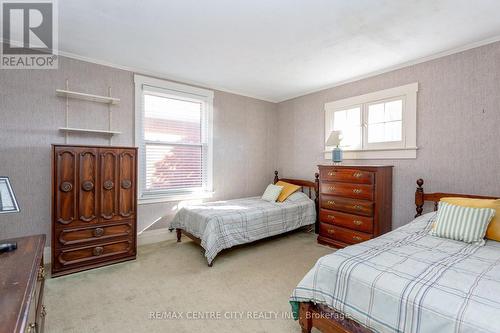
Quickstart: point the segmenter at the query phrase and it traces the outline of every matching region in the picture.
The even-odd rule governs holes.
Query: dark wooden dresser
[[[45,242],[45,235],[37,235],[8,240],[17,242],[18,246],[17,250],[0,254],[0,332],[17,333],[43,333],[44,321],[46,314],[46,310],[43,304],[43,296],[45,273],[43,263],[43,253]]]
[[[85,146],[53,145],[52,234],[52,276],[58,276],[136,258],[136,220],[137,202],[136,198],[137,182],[137,147]]]
[[[392,218],[392,166],[377,166],[319,165],[320,181],[320,195],[319,230],[318,243],[341,248],[353,244],[371,239],[391,230]]]

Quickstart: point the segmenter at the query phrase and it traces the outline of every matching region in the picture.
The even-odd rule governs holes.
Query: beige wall
[[[324,148],[324,104],[328,102],[419,81],[417,116],[417,159],[407,160],[371,160],[345,161],[345,163],[381,163],[394,165],[393,206],[393,226],[397,227],[407,223],[414,214],[413,200],[416,179],[422,177],[426,183],[424,187],[428,191],[437,191],[500,195],[500,42],[481,47],[340,86],[279,103],[279,141],[278,162],[279,170],[288,176],[308,177],[317,170],[316,165],[325,162],[322,152]]]
[[[113,138],[113,145],[134,145],[134,96],[133,73],[112,68],[61,57],[58,70],[0,70],[0,175],[10,177],[21,208],[21,214],[0,214],[0,239],[39,233],[50,234],[51,184],[50,143],[64,143],[64,138],[57,129],[65,124],[65,99],[56,97],[55,88],[64,88],[65,80],[69,79],[70,89],[97,94],[106,94],[108,85],[112,87],[112,95],[121,99],[120,105],[114,108],[113,129],[124,132]],[[260,194],[267,183],[272,180],[276,153],[277,121],[276,104],[227,93],[215,91],[214,106],[214,199],[226,199]],[[70,126],[107,129],[107,107],[96,103],[74,100],[70,100]],[[177,202],[139,205],[138,217],[139,231],[163,217],[167,217],[156,223],[155,227],[165,226],[170,217],[175,213]],[[68,143],[95,144],[107,144],[108,140],[91,135],[77,136],[72,135]]]

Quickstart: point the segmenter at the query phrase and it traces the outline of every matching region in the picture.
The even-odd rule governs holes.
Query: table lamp
[[[20,211],[19,207],[17,202],[8,177],[0,177],[0,214],[11,213],[15,213]],[[17,249],[17,242],[10,242],[6,243],[0,242],[0,253],[4,252],[8,252]]]
[[[339,147],[343,138],[342,133],[342,131],[332,131],[329,136],[327,140],[325,145],[329,147],[334,147],[332,150],[332,161],[334,164],[338,164],[342,162],[342,155],[343,155],[342,151]]]

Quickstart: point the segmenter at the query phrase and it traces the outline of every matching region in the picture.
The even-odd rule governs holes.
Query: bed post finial
[[[422,215],[424,202],[424,195],[423,186],[424,182],[423,179],[418,179],[416,182],[418,186],[416,189],[415,194],[415,198],[416,212],[415,218],[421,215]]]
[[[320,177],[319,173],[315,173],[315,202],[316,214],[315,233],[318,234],[319,232],[319,175]]]
[[[279,181],[278,172],[276,169],[274,172],[275,176],[274,177],[274,184],[275,184]]]

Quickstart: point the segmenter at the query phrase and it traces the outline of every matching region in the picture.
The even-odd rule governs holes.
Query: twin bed
[[[270,202],[263,200],[259,197],[254,197],[206,203],[183,208],[177,213],[170,226],[176,229],[178,243],[183,235],[189,237],[203,248],[209,266],[212,266],[214,259],[218,253],[225,249],[285,233],[304,227],[315,224],[317,216],[319,175],[317,173],[315,181],[295,179],[280,179],[276,170],[273,183],[281,181],[300,186],[301,190],[294,193],[283,202]]]
[[[311,332],[312,326],[324,333],[336,332],[500,332],[500,242],[489,241],[483,246],[430,236],[429,232],[436,217],[435,212],[422,215],[424,202],[429,201],[436,203],[443,197],[463,197],[487,199],[497,199],[490,197],[441,193],[424,194],[423,181],[419,179],[415,199],[417,210],[416,219],[404,226],[377,238],[337,251],[320,259],[294,290],[290,299],[294,313],[298,318],[303,332]]]

